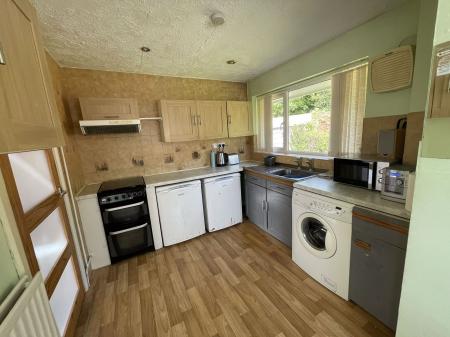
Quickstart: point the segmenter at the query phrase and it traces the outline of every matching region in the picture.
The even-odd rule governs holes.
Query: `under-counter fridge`
[[[163,242],[164,246],[168,246],[194,238],[205,233],[205,225],[203,208],[201,184],[199,180],[194,181],[166,186],[156,188],[157,200],[158,205]]]
[[[205,179],[202,181],[207,230],[210,232],[222,229],[242,222],[243,219],[242,210],[241,187],[240,174],[238,173]]]

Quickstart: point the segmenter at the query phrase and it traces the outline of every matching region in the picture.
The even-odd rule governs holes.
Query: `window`
[[[331,81],[329,80],[305,88],[289,91],[288,123],[289,127],[288,136],[288,148],[289,152],[311,153],[326,154],[329,152],[329,144],[331,117]]]
[[[362,133],[362,125],[365,109],[365,100],[367,85],[367,63],[346,70],[325,75],[271,94],[257,97],[256,113],[257,133],[255,145],[255,150],[265,152],[313,154],[320,155],[336,155],[348,153],[356,153],[360,152]]]

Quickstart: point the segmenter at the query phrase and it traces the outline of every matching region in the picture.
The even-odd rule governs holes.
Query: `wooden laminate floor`
[[[289,248],[266,234],[250,223],[243,224],[214,233],[209,233],[193,240],[130,259],[94,272],[92,286],[87,294],[76,332],[76,337],[119,337],[174,336],[178,337],[273,336],[281,337],[300,336],[310,337],[329,336],[343,337],[348,336],[362,337],[393,336],[392,332],[356,305],[341,299],[312,279],[291,261]]]

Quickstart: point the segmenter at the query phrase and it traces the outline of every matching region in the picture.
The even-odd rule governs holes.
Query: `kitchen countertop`
[[[347,202],[352,204],[406,219],[410,219],[410,212],[404,208],[404,204],[382,199],[380,192],[365,189],[341,183],[322,177],[313,177],[295,183],[293,187],[303,190],[318,194],[324,196]]]
[[[228,166],[211,168],[213,167],[208,167],[197,169],[173,172],[154,175],[148,176],[144,176],[144,179],[147,186],[159,186],[178,183],[195,179],[202,179],[211,177],[218,176],[230,173],[240,172],[245,168],[254,166],[261,165],[261,163],[251,162],[241,162],[240,164]]]
[[[248,167],[261,165],[261,163],[248,161],[250,162],[242,162],[237,165],[228,166],[212,168],[213,167],[207,167],[196,169],[172,172],[153,175],[148,176],[144,176],[145,184],[148,186],[161,186],[196,179],[201,179],[232,173],[239,172]],[[77,200],[93,198],[97,196],[98,189],[100,188],[101,183],[87,184],[79,191],[76,197]]]
[[[77,194],[76,198],[77,200],[93,198],[93,197],[97,197],[97,193],[99,188],[100,188],[101,183],[96,183],[92,184],[84,185],[81,189]]]

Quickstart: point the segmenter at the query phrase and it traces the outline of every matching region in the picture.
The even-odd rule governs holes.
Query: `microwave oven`
[[[390,166],[391,162],[385,160],[354,158],[334,158],[334,170],[333,181],[344,183],[364,188],[381,191],[382,185],[383,169]]]

